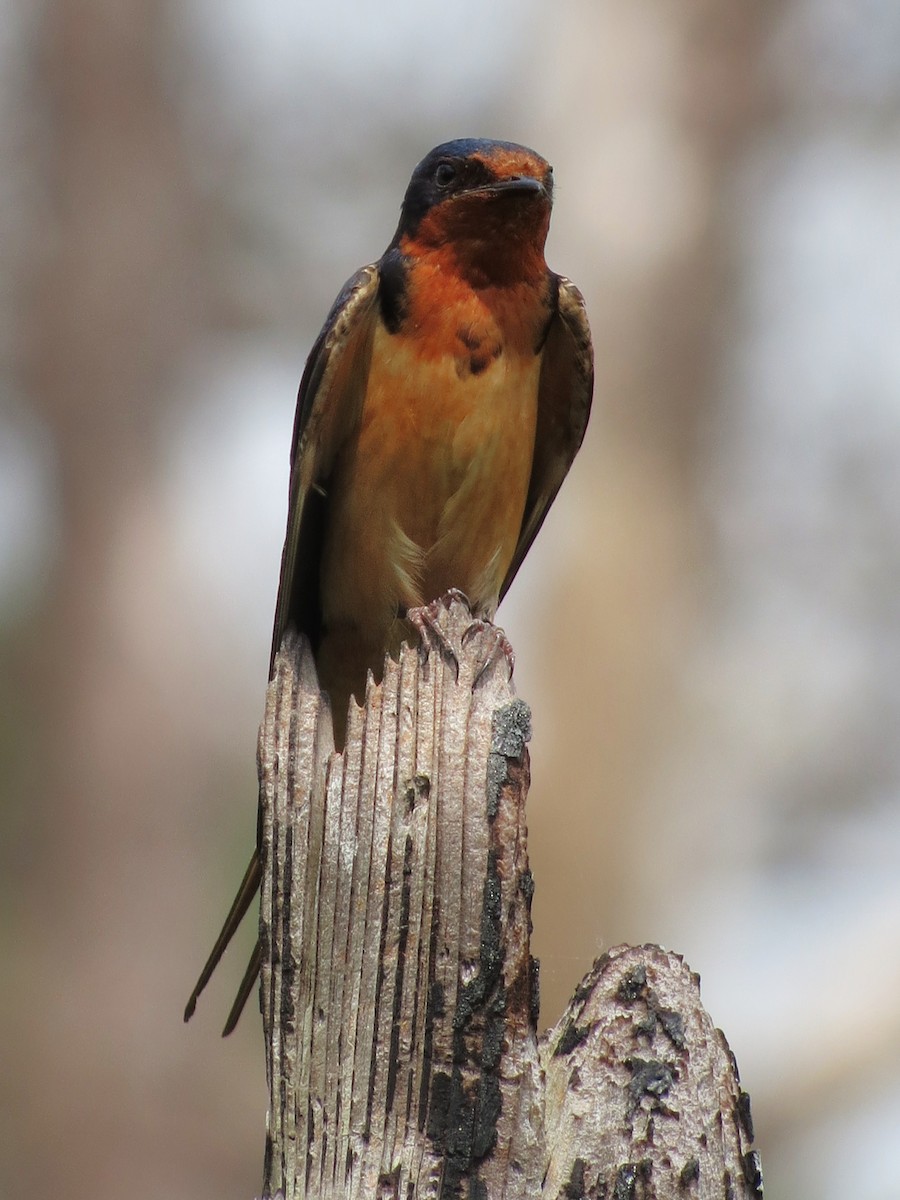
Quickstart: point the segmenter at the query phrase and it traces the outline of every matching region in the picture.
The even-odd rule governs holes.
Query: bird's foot
[[[439,619],[441,611],[445,606],[444,599],[461,599],[468,607],[468,602],[462,593],[454,591],[443,598],[435,600],[426,605],[409,609],[406,614],[407,621],[416,631],[419,637],[419,654],[422,661],[426,658],[432,645],[436,645],[442,657],[453,665],[455,681],[459,679],[459,658],[440,625]]]
[[[484,658],[474,677],[472,686],[473,691],[489,669],[502,655],[506,661],[508,672],[508,679],[512,680],[515,664],[515,651],[502,629],[483,619],[475,618],[462,636],[462,645],[465,646],[470,639],[478,635],[484,635]]]

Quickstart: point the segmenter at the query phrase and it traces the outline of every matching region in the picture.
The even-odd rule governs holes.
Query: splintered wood
[[[331,719],[306,641],[287,637],[276,660],[259,746],[263,878],[261,924],[264,949],[261,990],[270,1095],[263,1195],[299,1199],[592,1197],[754,1197],[754,1159],[749,1152],[749,1111],[725,1046],[699,1005],[696,980],[675,957],[646,947],[622,963],[611,954],[597,964],[542,1047],[537,1039],[537,968],[529,953],[532,880],[527,861],[525,821],[530,713],[511,688],[507,647],[494,627],[474,620],[455,595],[428,610],[422,650],[405,648],[350,716],[345,752],[334,753]],[[666,1122],[690,1126],[690,1144],[662,1131]],[[616,971],[628,973],[629,986],[618,986]],[[694,1080],[693,1052],[703,1075]],[[689,1041],[695,1032],[710,1052]],[[668,1166],[654,1152],[663,1145]]]

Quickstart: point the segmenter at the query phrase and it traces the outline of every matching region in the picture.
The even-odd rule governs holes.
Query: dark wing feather
[[[282,558],[269,672],[287,626],[293,622],[314,641],[318,607],[318,552],[321,548],[322,497],[316,490],[326,482],[339,447],[355,429],[360,416],[378,308],[379,267],[375,264],[361,268],[345,285],[332,308],[307,360],[299,388],[291,452],[288,522]]]
[[[522,527],[514,556],[500,591],[500,599],[504,596],[534,539],[581,445],[589,417],[593,388],[593,347],[584,302],[580,292],[568,279],[559,276],[557,310],[551,321],[542,355],[534,456]]]
[[[377,311],[379,275],[377,264],[363,268],[347,282],[334,304],[308,358],[299,388],[292,445],[288,519],[276,608],[270,671],[287,625],[294,620],[301,631],[314,638],[316,630],[310,627],[318,610],[318,561],[325,511],[321,487],[327,480],[337,451],[344,440],[353,433],[361,411]],[[262,867],[257,846],[236,898],[184,1011],[188,1021],[203,990],[259,888]],[[223,1033],[227,1035],[235,1026],[258,975],[262,947],[257,943]]]

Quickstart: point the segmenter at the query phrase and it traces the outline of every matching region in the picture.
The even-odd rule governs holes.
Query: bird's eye
[[[434,173],[434,180],[438,187],[443,188],[449,187],[457,178],[457,170],[450,162],[441,162],[437,167]]]

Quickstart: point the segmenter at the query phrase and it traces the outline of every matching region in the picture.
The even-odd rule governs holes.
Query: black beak
[[[546,190],[543,183],[539,180],[528,176],[513,176],[488,185],[482,190],[492,193],[503,193],[542,194],[546,196]]]

